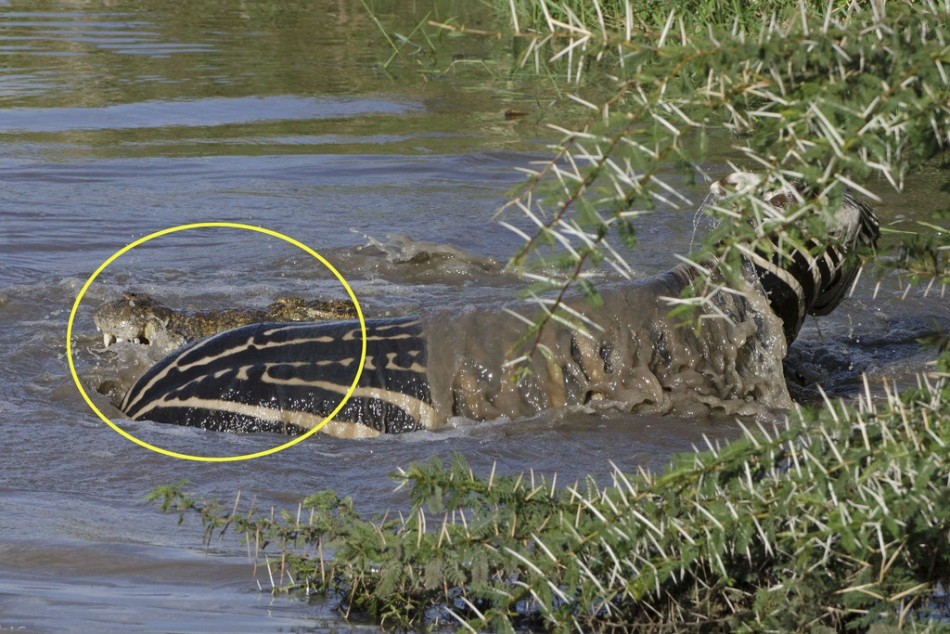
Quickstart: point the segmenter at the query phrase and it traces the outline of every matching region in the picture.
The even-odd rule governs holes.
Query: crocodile
[[[356,318],[355,306],[347,300],[306,300],[296,296],[280,297],[264,309],[227,309],[189,312],[170,308],[148,294],[127,291],[118,299],[103,304],[96,308],[93,315],[94,324],[102,334],[105,348],[119,341],[129,341],[154,347],[164,352],[170,352],[196,340],[227,330],[254,323],[346,320]]]

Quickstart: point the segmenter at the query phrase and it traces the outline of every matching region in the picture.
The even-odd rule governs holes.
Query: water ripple
[[[145,101],[92,108],[78,107],[50,108],[13,108],[4,110],[0,119],[0,132],[57,132],[87,130],[161,128],[174,126],[183,127],[204,127],[268,121],[314,120],[375,115],[400,115],[422,111],[422,105],[369,98],[338,99],[334,98],[310,98],[291,96],[268,96],[262,97],[213,98],[182,101]]]

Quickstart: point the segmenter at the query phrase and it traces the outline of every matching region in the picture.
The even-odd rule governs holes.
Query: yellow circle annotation
[[[367,352],[367,337],[365,319],[358,301],[350,285],[334,266],[313,249],[289,236],[258,226],[228,222],[201,222],[170,227],[145,236],[125,246],[102,263],[86,281],[77,295],[68,319],[66,334],[66,351],[70,373],[82,397],[95,414],[121,436],[149,450],[172,457],[186,460],[210,462],[226,462],[253,459],[276,453],[306,440],[334,418],[353,395],[364,370]],[[353,381],[345,395],[333,411],[311,430],[283,444],[255,453],[230,456],[203,456],[180,453],[155,446],[136,437],[121,428],[100,411],[84,389],[75,367],[72,348],[72,332],[75,318],[82,299],[91,285],[104,270],[117,259],[134,248],[159,237],[182,231],[204,228],[228,228],[252,231],[278,238],[304,251],[324,265],[344,287],[355,307],[360,325],[362,340],[361,355]]]

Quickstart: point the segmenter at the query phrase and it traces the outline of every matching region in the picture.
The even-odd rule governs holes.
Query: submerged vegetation
[[[164,510],[200,514],[208,539],[234,529],[266,560],[275,588],[337,599],[344,614],[403,628],[441,620],[465,629],[631,630],[639,627],[791,630],[822,626],[865,630],[873,625],[946,626],[950,613],[946,592],[950,576],[950,352],[943,337],[938,365],[903,395],[885,387],[886,400],[876,406],[869,394],[855,406],[838,403],[794,412],[785,426],[751,429],[735,443],[677,457],[664,474],[614,472],[612,485],[602,488],[591,480],[565,486],[528,476],[474,475],[463,460],[413,465],[396,478],[411,492],[407,514],[366,519],[351,501],[326,490],[306,498],[295,512],[267,513],[196,499],[175,485],[152,492]],[[498,34],[446,21],[428,28],[512,39],[522,68],[551,77],[590,115],[567,128],[551,159],[529,169],[527,181],[502,211],[503,221],[526,239],[512,263],[538,282],[532,290],[541,305],[522,358],[538,351],[535,336],[552,319],[572,320],[559,309],[566,292],[576,285],[596,302],[595,281],[605,268],[630,276],[620,245],[635,247],[638,220],[657,209],[681,209],[689,204],[669,179],[677,172],[703,178],[709,144],[729,142],[741,167],[762,173],[762,183],[713,214],[752,222],[719,222],[695,262],[715,257],[726,278],[737,274],[743,248],[775,249],[769,235],[779,231],[788,245],[803,243],[802,214],[834,208],[849,188],[874,199],[870,179],[900,191],[908,171],[927,165],[945,180],[950,129],[950,4],[934,0],[861,2],[800,0],[741,3],[722,0],[642,1],[498,0],[512,27]],[[889,266],[932,286],[950,283],[946,262],[950,242],[945,213],[906,237]],[[762,191],[798,181],[806,195],[784,212],[762,203]],[[685,309],[699,305],[723,283],[712,278],[696,297],[683,299]]]

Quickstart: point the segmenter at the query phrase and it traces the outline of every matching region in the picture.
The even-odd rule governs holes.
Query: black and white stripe
[[[776,248],[770,255],[760,251],[746,253],[746,257],[763,286],[773,312],[782,320],[786,341],[790,344],[796,337],[807,315],[826,315],[836,308],[851,289],[861,267],[854,259],[854,253],[860,248],[874,248],[880,233],[879,222],[871,208],[864,202],[846,192],[840,206],[827,223],[826,232],[821,239],[809,238],[799,247],[790,248],[787,243],[780,246],[778,238],[772,238]],[[756,175],[737,171],[712,185],[711,194],[715,201],[734,193],[758,187],[761,179]],[[784,188],[765,193],[765,201],[775,208],[786,209],[804,198],[801,186],[794,184],[795,190]]]
[[[319,424],[342,400],[354,379],[361,353],[361,335],[358,321],[339,322],[273,323],[257,324],[230,330],[195,343],[163,359],[140,378],[126,396],[120,408],[131,418],[173,423],[220,431],[269,431],[298,434]],[[333,420],[368,426],[377,432],[396,433],[433,426],[435,414],[426,375],[427,351],[418,320],[367,320],[367,357],[363,373],[353,396]]]

